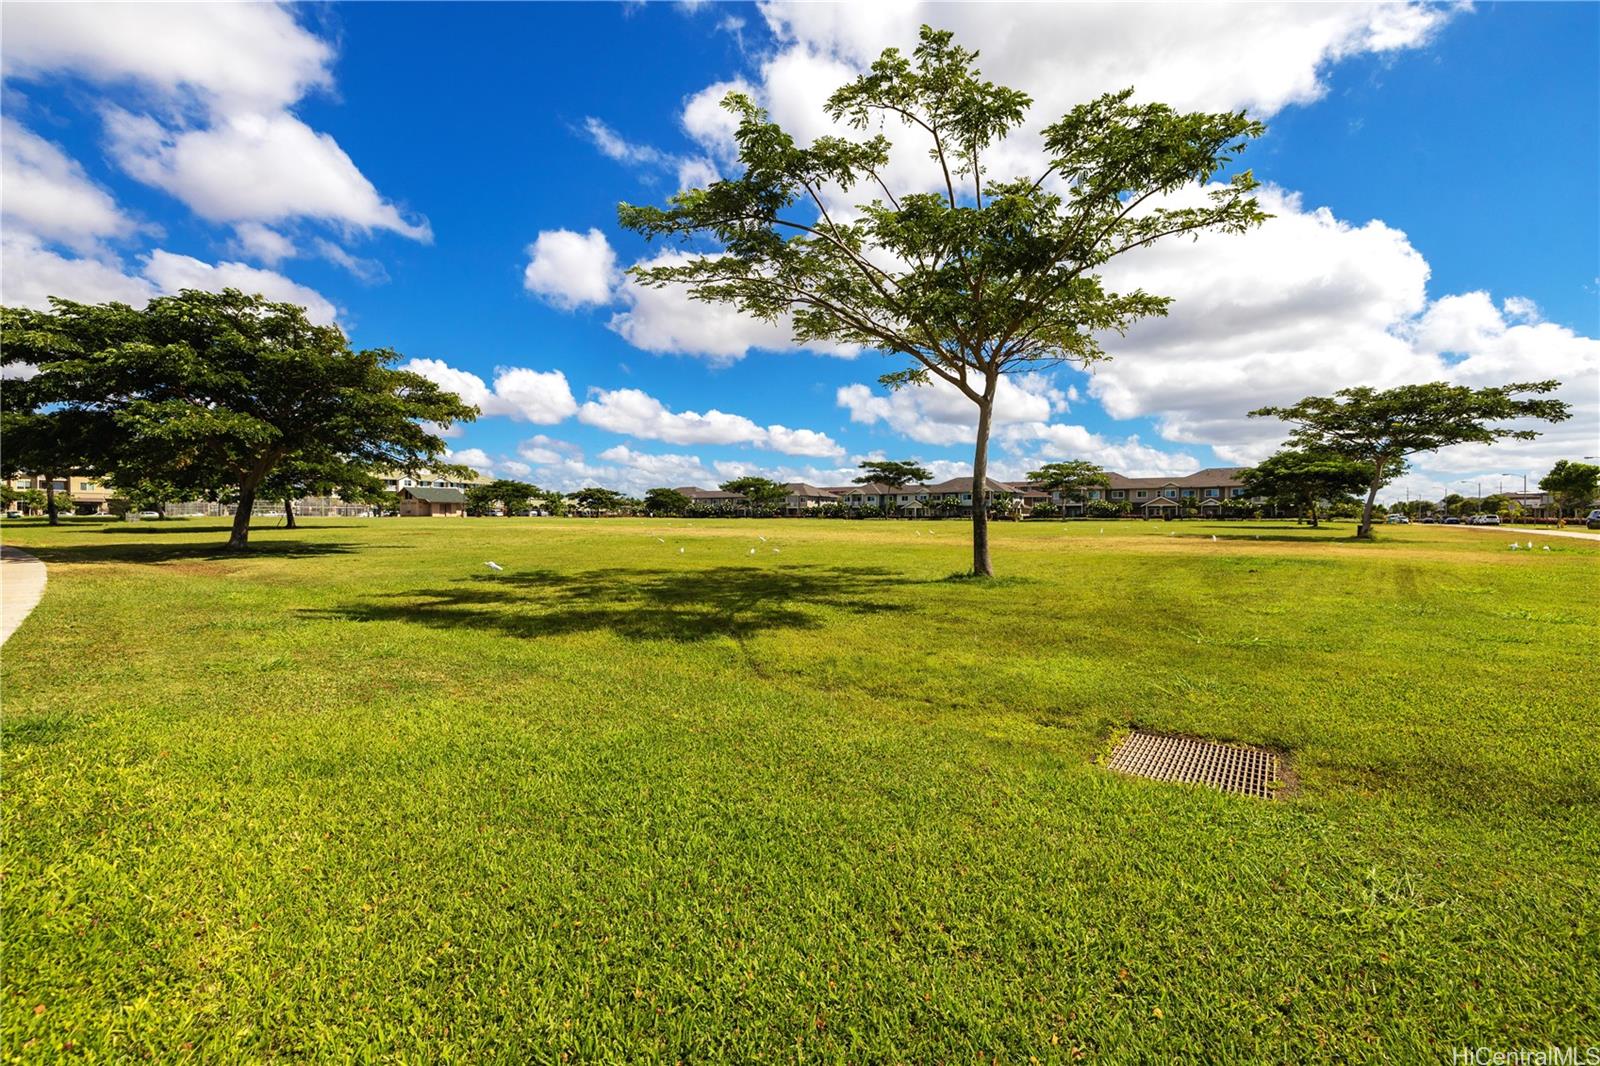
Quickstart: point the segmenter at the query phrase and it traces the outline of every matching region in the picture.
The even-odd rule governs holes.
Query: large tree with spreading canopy
[[[1099,339],[1166,310],[1168,298],[1142,291],[1110,292],[1097,272],[1114,258],[1172,236],[1244,231],[1266,218],[1252,194],[1258,184],[1247,171],[1213,183],[1263,127],[1240,113],[1181,113],[1159,103],[1135,103],[1131,89],[1081,104],[1041,131],[1045,162],[1037,174],[990,173],[1009,135],[1021,128],[1031,101],[1025,93],[981,79],[974,52],[958,47],[950,33],[925,27],[911,57],[888,48],[867,72],[832,94],[826,113],[863,136],[824,136],[802,146],[745,95],[732,94],[723,102],[738,118],[739,176],[677,194],[666,208],[621,204],[620,223],[648,237],[710,241],[717,249],[668,265],[634,267],[631,273],[644,286],[684,286],[698,299],[729,304],[765,320],[791,320],[796,341],[855,343],[907,361],[879,379],[890,388],[944,383],[976,405],[974,485],[985,485],[996,395],[1002,376],[1064,364],[1085,367],[1105,357]],[[889,119],[927,145],[933,191],[913,183],[895,190],[889,137],[867,131]],[[973,573],[992,575],[985,507],[973,507]],[[1197,185],[1207,189],[1198,199],[1173,195]]]
[[[1411,455],[1466,443],[1490,444],[1503,439],[1532,440],[1540,434],[1534,429],[1501,424],[1515,420],[1562,421],[1570,417],[1570,406],[1561,400],[1517,397],[1520,393],[1540,397],[1561,387],[1557,380],[1478,388],[1444,382],[1404,385],[1382,391],[1364,386],[1337,390],[1333,397],[1307,397],[1292,405],[1265,407],[1249,412],[1252,417],[1276,417],[1295,426],[1289,442],[1296,447],[1335,455],[1363,464],[1368,474],[1367,492],[1356,537],[1371,537],[1376,493]]]
[[[52,299],[52,310],[3,310],[3,361],[32,365],[35,374],[7,386],[7,401],[34,419],[27,434],[48,433],[51,422],[73,435],[75,462],[124,485],[158,480],[191,497],[238,493],[229,548],[246,548],[254,503],[261,490],[278,491],[268,480],[287,460],[350,477],[362,471],[419,468],[445,453],[445,443],[434,429],[474,418],[477,410],[418,374],[396,369],[400,356],[390,349],[353,350],[339,327],[313,325],[302,308],[229,289],[219,293],[190,290],[152,300],[141,310],[119,302],[92,305]]]

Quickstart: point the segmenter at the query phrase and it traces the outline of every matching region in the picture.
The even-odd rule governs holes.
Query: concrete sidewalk
[[[1600,541],[1600,532],[1590,532],[1579,530],[1561,530],[1545,527],[1522,527],[1511,525],[1468,526],[1464,525],[1443,528],[1457,528],[1487,532],[1523,534],[1536,537],[1558,537],[1594,541]]]
[[[44,564],[29,554],[8,546],[0,546],[0,645],[7,640],[37,604],[43,595],[47,578]]]

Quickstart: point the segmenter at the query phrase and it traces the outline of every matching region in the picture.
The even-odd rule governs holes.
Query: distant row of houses
[[[1084,489],[1079,500],[1025,482],[988,479],[983,496],[989,508],[1001,503],[1018,514],[1027,515],[1044,504],[1066,516],[1080,515],[1095,504],[1106,501],[1140,517],[1156,517],[1188,511],[1209,514],[1219,513],[1228,502],[1246,498],[1240,467],[1209,468],[1178,477],[1131,477],[1108,472],[1106,486]],[[780,512],[791,517],[832,510],[885,512],[914,518],[927,514],[971,514],[974,480],[967,476],[933,483],[896,486],[875,483],[820,487],[801,482],[789,482]],[[407,516],[465,516],[467,489],[490,481],[481,475],[468,479],[444,477],[423,469],[414,473],[392,472],[383,478],[384,487],[398,496],[400,513]],[[75,514],[104,514],[117,493],[98,477],[53,478],[55,492],[68,494]],[[742,494],[684,485],[676,489],[700,509],[738,514],[750,510],[750,503]],[[296,513],[307,516],[343,516],[371,512],[371,506],[329,497],[307,497],[294,502]],[[1547,492],[1513,492],[1503,494],[1531,518],[1553,513],[1553,501]],[[230,513],[229,505],[194,501],[167,505],[170,515]],[[15,490],[45,489],[46,478],[22,475],[6,482]],[[259,502],[258,513],[270,514],[281,501]]]
[[[1239,476],[1243,468],[1210,468],[1179,477],[1130,477],[1115,473],[1107,474],[1109,485],[1081,490],[1081,500],[1022,481],[987,480],[982,494],[985,506],[993,507],[1002,504],[1025,515],[1045,504],[1066,515],[1080,514],[1095,502],[1126,503],[1130,512],[1143,516],[1158,516],[1183,510],[1220,511],[1227,501],[1245,497],[1245,489]],[[876,483],[835,486],[816,486],[799,482],[786,484],[782,513],[793,516],[830,508],[881,511],[915,517],[925,512],[971,512],[974,500],[974,478],[966,477],[900,486]],[[738,493],[687,486],[676,489],[702,508],[735,512],[748,508],[748,501]]]

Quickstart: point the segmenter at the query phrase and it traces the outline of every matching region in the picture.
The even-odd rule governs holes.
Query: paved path
[[[1482,532],[1513,533],[1539,537],[1559,537],[1595,541],[1600,541],[1600,533],[1594,532],[1567,530],[1559,530],[1547,527],[1521,527],[1510,525],[1492,526],[1470,526],[1462,525],[1442,528],[1459,528]]]
[[[29,554],[8,546],[0,546],[0,645],[8,639],[41,599],[46,583],[46,569],[43,563]]]

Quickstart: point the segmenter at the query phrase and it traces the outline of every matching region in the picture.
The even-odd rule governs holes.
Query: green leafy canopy
[[[665,208],[620,204],[620,224],[646,236],[712,245],[715,250],[629,271],[643,286],[685,286],[694,298],[728,304],[769,322],[789,316],[796,340],[855,344],[905,358],[905,365],[881,377],[890,388],[942,380],[979,407],[973,477],[985,479],[989,425],[1000,375],[1064,364],[1087,366],[1105,357],[1100,339],[1167,310],[1168,298],[1140,290],[1114,292],[1096,272],[1115,257],[1173,235],[1245,231],[1267,218],[1252,195],[1258,184],[1248,170],[1217,180],[1263,127],[1240,113],[1180,113],[1160,103],[1135,103],[1131,88],[1078,106],[1042,130],[1043,170],[1035,175],[990,174],[1004,140],[1023,125],[1031,100],[1025,93],[984,80],[975,66],[977,54],[956,45],[951,34],[924,26],[912,56],[888,48],[868,71],[831,95],[825,113],[860,136],[823,136],[803,145],[745,96],[731,93],[723,103],[736,117],[740,175],[676,195]],[[891,121],[927,146],[931,185],[894,189],[890,139],[882,130]],[[974,508],[974,572],[989,574],[984,508]],[[1199,198],[1173,195],[1194,186],[1210,186]]]

